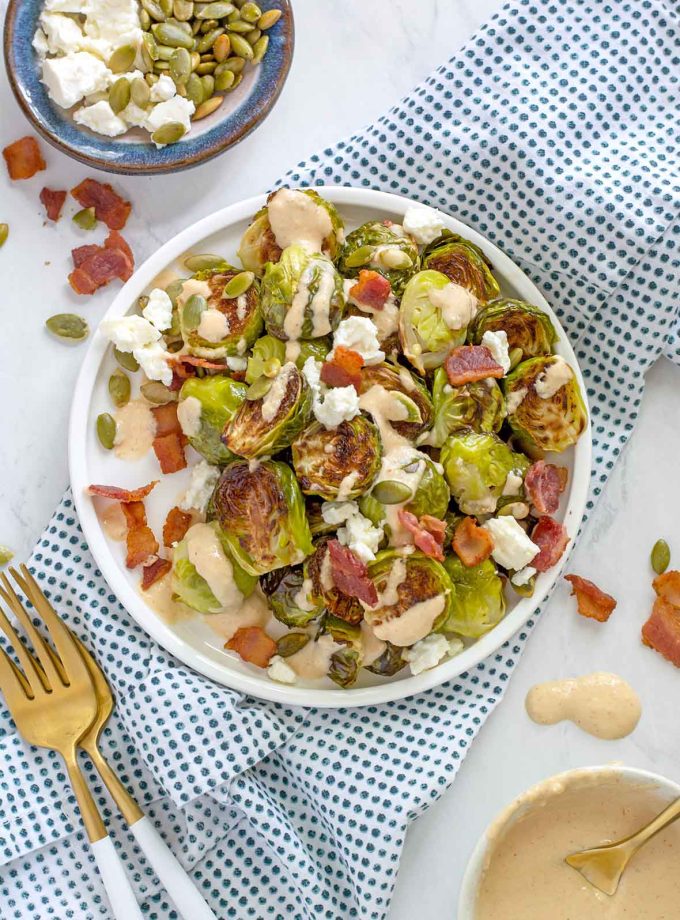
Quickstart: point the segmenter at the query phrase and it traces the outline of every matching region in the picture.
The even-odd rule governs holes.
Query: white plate
[[[132,488],[160,476],[154,453],[135,463],[119,460],[112,452],[102,449],[95,434],[96,415],[111,408],[106,383],[116,365],[104,335],[96,330],[87,353],[75,389],[70,422],[69,449],[71,483],[80,522],[91,551],[108,584],[131,615],[161,646],[201,673],[225,685],[264,699],[292,705],[331,707],[376,704],[405,697],[443,683],[472,668],[495,651],[526,623],[557,579],[567,557],[557,567],[538,576],[534,596],[518,600],[500,624],[456,657],[417,676],[405,676],[403,671],[392,678],[381,678],[362,669],[359,685],[345,691],[328,682],[311,686],[288,686],[272,682],[265,673],[223,649],[221,640],[200,618],[169,625],[145,603],[139,591],[140,572],[125,569],[123,545],[110,540],[101,528],[93,500],[85,494],[87,486],[94,482]],[[122,317],[165,269],[174,267],[182,274],[181,259],[187,252],[217,252],[235,263],[237,246],[253,214],[266,202],[263,195],[226,208],[200,221],[165,244],[137,270],[117,295],[105,317]],[[560,335],[556,350],[575,370],[584,396],[585,386],[573,351],[555,315],[535,286],[508,257],[484,238],[451,216],[443,217],[447,226],[480,246],[493,263],[494,272],[505,296],[514,296],[542,307],[550,316]],[[318,192],[337,206],[349,230],[370,219],[391,219],[400,222],[411,201],[400,196],[358,188],[319,187]],[[563,497],[561,517],[573,542],[585,508],[591,465],[590,425],[575,446],[559,458],[570,470],[568,493]],[[177,503],[188,481],[188,470],[164,478],[146,501],[149,524],[158,535],[168,509]]]

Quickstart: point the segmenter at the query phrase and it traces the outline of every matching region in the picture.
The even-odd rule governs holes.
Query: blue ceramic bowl
[[[182,170],[207,161],[242,140],[267,116],[281,92],[290,68],[294,44],[294,24],[289,0],[270,0],[261,4],[262,9],[281,8],[283,15],[268,32],[270,39],[268,51],[258,67],[246,67],[243,80],[237,89],[226,95],[224,103],[215,113],[193,124],[190,134],[180,142],[158,150],[151,142],[147,133],[137,129],[120,138],[104,137],[74,123],[69,113],[52,103],[40,79],[39,61],[31,43],[42,6],[42,0],[9,0],[4,32],[4,52],[7,72],[14,93],[27,118],[49,143],[86,165],[109,172],[128,174],[155,174]]]

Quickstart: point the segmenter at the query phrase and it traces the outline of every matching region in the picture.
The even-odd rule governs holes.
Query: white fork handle
[[[181,916],[188,920],[217,920],[216,916],[207,904],[191,879],[154,827],[148,817],[144,817],[129,826],[143,852],[172,899]]]
[[[122,862],[115,849],[113,841],[107,836],[90,844],[91,845],[114,916],[118,920],[144,920]]]

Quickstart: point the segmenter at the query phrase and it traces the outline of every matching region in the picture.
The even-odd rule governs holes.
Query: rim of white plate
[[[568,552],[557,567],[537,577],[534,597],[521,599],[497,626],[458,655],[421,674],[367,687],[336,689],[277,684],[266,675],[238,673],[220,665],[183,638],[156,614],[122,576],[121,566],[112,553],[86,488],[90,484],[85,447],[90,404],[94,383],[109,343],[99,328],[95,330],[75,386],[69,425],[69,472],[76,509],[89,548],[110,589],[135,620],[155,641],[191,668],[221,684],[256,697],[287,705],[340,708],[373,705],[402,699],[443,684],[475,666],[496,651],[524,625],[544,600],[566,564]],[[165,243],[137,269],[117,294],[104,318],[108,319],[124,315],[152,281],[172,261],[205,238],[251,216],[267,202],[265,193],[226,207],[198,221]],[[537,287],[512,260],[487,239],[457,219],[441,211],[444,225],[478,245],[493,262],[495,269],[521,293],[522,298],[546,310],[560,334],[556,350],[574,367],[585,400],[587,396],[580,366],[560,322]],[[563,522],[574,544],[586,505],[591,467],[591,430],[588,410],[588,427],[574,447],[574,466]],[[342,210],[343,206],[369,207],[403,216],[407,208],[419,203],[405,197],[379,191],[342,186],[314,186],[315,190]]]

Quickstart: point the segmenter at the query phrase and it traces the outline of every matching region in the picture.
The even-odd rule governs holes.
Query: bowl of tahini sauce
[[[611,898],[590,885],[579,873],[564,862],[566,856],[577,851],[614,842],[640,829],[680,794],[680,784],[649,772],[621,766],[604,766],[572,770],[546,780],[519,796],[497,817],[475,847],[462,882],[457,920],[678,920],[680,916],[680,821],[670,826],[647,843],[629,863],[616,894]]]

